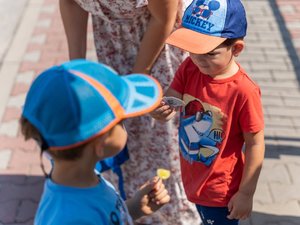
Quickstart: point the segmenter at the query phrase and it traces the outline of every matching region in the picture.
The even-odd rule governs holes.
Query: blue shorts
[[[229,212],[227,207],[210,207],[198,205],[196,205],[197,210],[200,215],[202,222],[205,225],[238,225],[239,221],[240,220],[232,219],[234,220],[227,219],[227,215],[229,215]]]

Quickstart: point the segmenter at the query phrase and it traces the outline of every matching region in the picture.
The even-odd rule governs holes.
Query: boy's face
[[[121,122],[117,124],[109,131],[108,132],[106,138],[105,138],[103,147],[104,151],[104,158],[110,157],[115,155],[121,151],[125,146],[127,139],[127,133],[124,126],[123,126],[122,122]]]
[[[234,45],[228,46],[221,44],[216,48],[210,52],[209,52],[205,54],[196,54],[190,53],[190,56],[194,64],[198,67],[201,72],[208,75],[212,77],[214,77],[217,75],[225,74],[230,68],[230,66],[233,61],[233,53],[232,49]]]

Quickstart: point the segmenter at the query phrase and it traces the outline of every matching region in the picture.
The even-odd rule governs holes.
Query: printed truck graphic
[[[219,152],[218,145],[222,142],[223,138],[223,131],[220,129],[212,129],[213,121],[213,114],[210,110],[205,110],[200,101],[194,100],[187,104],[184,110],[181,114],[181,117],[179,131],[179,142],[182,154],[184,158],[191,162],[194,161],[201,162],[208,166],[210,165],[218,153]]]

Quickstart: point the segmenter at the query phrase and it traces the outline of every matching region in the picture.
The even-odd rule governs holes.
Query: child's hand
[[[160,105],[153,111],[149,114],[155,119],[161,121],[167,121],[174,117],[176,113],[176,112],[175,108],[172,107],[167,104],[163,101],[161,101]]]
[[[229,219],[239,219],[243,220],[249,217],[252,211],[253,201],[253,195],[248,195],[244,193],[240,192],[237,192],[230,200],[228,204],[228,208],[230,213],[227,217]]]
[[[148,215],[151,214],[156,211],[171,200],[167,190],[166,191],[165,186],[162,181],[159,177],[155,176],[153,179],[144,184],[136,194],[134,197],[135,201],[135,203],[140,205],[140,209],[144,215]]]

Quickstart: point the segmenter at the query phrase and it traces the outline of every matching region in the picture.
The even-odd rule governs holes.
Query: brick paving
[[[250,219],[241,223],[245,225],[300,225],[300,178],[298,174],[300,170],[300,65],[299,61],[300,49],[300,0],[243,0],[246,6],[249,24],[248,35],[246,39],[246,50],[239,59],[241,63],[249,73],[261,86],[266,123],[266,158],[255,197],[254,202],[254,211]],[[0,225],[32,225],[34,215],[42,190],[43,179],[39,164],[39,150],[33,141],[25,142],[20,134],[18,122],[25,96],[30,84],[36,75],[45,68],[61,62],[67,60],[67,46],[60,18],[57,0],[28,0],[19,26],[0,66],[0,210]],[[95,59],[91,35],[89,30],[88,54],[90,58]]]
[[[66,41],[60,18],[57,1],[53,0],[30,0],[28,4],[28,8],[24,13],[24,23],[28,23],[24,29],[25,34],[20,32],[20,39],[19,43],[12,43],[14,49],[10,50],[4,59],[3,66],[0,71],[0,76],[13,76],[11,83],[11,87],[8,91],[7,97],[1,103],[2,108],[0,128],[0,225],[29,225],[33,224],[33,219],[42,190],[44,180],[40,169],[39,150],[33,141],[25,142],[19,132],[18,121],[27,91],[34,77],[47,67],[60,63],[68,59]],[[88,50],[92,52],[92,40],[90,40]],[[3,72],[12,70],[10,67],[14,68],[11,75]],[[20,54],[20,44],[25,50]],[[27,35],[28,40],[22,38]],[[1,81],[1,88],[5,85]],[[35,18],[32,18],[32,14],[35,14]],[[22,21],[19,29],[22,29]],[[19,35],[17,30],[16,37]],[[26,14],[29,19],[26,20]]]

